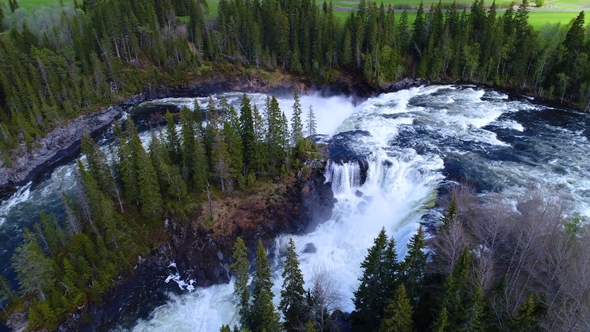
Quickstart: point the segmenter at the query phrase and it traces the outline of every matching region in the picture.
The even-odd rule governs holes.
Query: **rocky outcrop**
[[[2,167],[0,170],[0,187],[10,187],[19,186],[33,180],[41,172],[67,158],[80,148],[80,141],[85,130],[91,134],[95,133],[103,129],[111,123],[114,119],[122,114],[124,110],[122,106],[117,106],[107,108],[90,115],[84,115],[67,124],[57,128],[35,143],[35,147],[31,150],[23,149],[25,151],[17,156],[13,162],[14,167],[10,168]]]

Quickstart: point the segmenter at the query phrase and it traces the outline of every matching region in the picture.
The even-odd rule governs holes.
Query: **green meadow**
[[[567,24],[580,13],[578,11],[590,9],[590,1],[586,0],[555,0],[546,2],[546,7],[542,9],[537,9],[531,8],[529,16],[529,23],[537,29],[542,27],[547,24],[552,24],[556,23]],[[415,19],[416,15],[414,11],[419,5],[421,0],[385,0],[382,2],[386,5],[392,4],[400,14],[403,9],[409,9],[408,18],[411,24]],[[343,21],[353,9],[354,11],[358,5],[359,1],[351,0],[333,0],[334,14]],[[62,1],[56,0],[20,0],[19,5],[29,11],[37,7],[45,6],[53,4],[58,4]],[[218,0],[208,0],[209,12],[209,17],[213,17],[217,16]],[[458,8],[468,8],[474,2],[469,0],[457,0]],[[505,8],[514,2],[510,0],[496,0],[496,4],[501,8]],[[425,7],[429,8],[430,4],[428,1],[424,1]],[[63,3],[72,3],[74,0],[63,0]],[[442,3],[449,5],[453,2],[447,0]],[[324,0],[316,0],[320,3]]]
[[[18,2],[19,6],[29,11],[35,8],[36,7],[40,7],[55,4],[60,4],[60,2],[65,4],[72,3],[73,3],[73,0],[65,0],[61,1],[55,0],[21,0],[19,1]],[[80,3],[82,2],[81,0]]]

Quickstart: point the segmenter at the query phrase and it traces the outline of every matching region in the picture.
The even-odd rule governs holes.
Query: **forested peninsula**
[[[10,0],[8,6],[0,6],[0,27],[6,31],[0,36],[0,150],[3,175],[57,128],[150,91],[242,76],[246,80],[255,77],[272,86],[285,75],[308,86],[367,85],[370,91],[382,91],[405,79],[486,84],[541,97],[586,111],[590,106],[590,45],[583,12],[567,26],[535,31],[528,23],[528,2],[497,12],[495,5],[476,0],[469,10],[435,3],[418,7],[415,23],[409,24],[407,12],[364,1],[343,21],[335,18],[331,3],[317,4],[310,0],[219,1],[217,17],[209,17],[207,3],[199,0],[95,0],[39,10],[34,17],[19,9],[17,0]],[[168,112],[151,126],[151,141],[146,149],[132,120],[122,128],[115,123],[109,158],[89,134],[84,132],[76,175],[81,190],[74,196],[63,195],[64,219],[41,212],[39,223],[25,233],[25,240],[12,257],[20,288],[14,290],[7,279],[0,277],[0,300],[10,304],[1,316],[13,320],[24,311],[29,329],[96,328],[96,305],[114,299],[113,292],[143,268],[168,265],[167,256],[193,246],[183,265],[201,286],[230,281],[230,272],[248,283],[247,260],[255,256],[237,236],[245,237],[250,248],[261,238],[268,240],[281,231],[303,232],[330,215],[333,202],[321,172],[325,158],[323,147],[313,141],[316,126],[313,109],[302,110],[295,89],[293,117],[289,123],[274,97],[268,97],[264,109],[255,108],[244,93],[239,109],[211,99],[207,108],[182,109],[177,115]],[[301,312],[288,311],[293,305],[283,303],[285,325],[279,324],[278,314],[268,299],[272,297],[262,243],[257,251],[254,299],[241,292],[242,329],[332,331],[342,322],[356,330],[410,331],[493,330],[521,331],[575,329],[590,307],[587,299],[578,297],[588,287],[572,274],[557,278],[569,266],[587,266],[588,255],[580,255],[587,233],[580,218],[566,218],[556,203],[522,202],[528,216],[502,215],[493,220],[508,222],[514,228],[491,229],[469,191],[457,189],[447,199],[438,238],[427,243],[422,230],[412,239],[405,261],[398,260],[394,242],[382,231],[362,266],[364,274],[354,300],[357,311],[349,317],[318,301],[317,287],[307,292],[295,285]],[[535,254],[533,247],[550,244],[565,255]],[[289,248],[291,273],[297,274],[295,248]],[[189,254],[206,252],[218,261],[200,261]],[[486,257],[498,264],[497,271],[486,270]],[[547,232],[535,232],[539,219]],[[426,246],[436,254],[427,261]],[[494,248],[493,259],[483,254]],[[551,275],[550,286],[542,281]],[[550,215],[538,212],[557,211]]]

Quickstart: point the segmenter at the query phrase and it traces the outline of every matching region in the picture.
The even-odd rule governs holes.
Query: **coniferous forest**
[[[343,21],[335,18],[331,4],[325,2],[319,6],[310,0],[219,1],[217,17],[209,18],[207,2],[199,0],[88,0],[63,7],[50,7],[35,11],[35,18],[18,9],[18,1],[11,1],[9,6],[1,6],[0,27],[7,30],[0,41],[2,68],[0,75],[0,150],[5,164],[10,165],[11,154],[25,143],[32,147],[36,138],[78,115],[91,112],[151,86],[171,86],[216,74],[229,75],[236,72],[230,68],[258,69],[271,71],[285,70],[322,84],[329,84],[342,72],[358,73],[376,87],[407,77],[419,77],[435,80],[483,83],[516,89],[585,109],[590,106],[590,67],[587,62],[590,50],[583,12],[567,26],[556,26],[537,31],[528,24],[527,0],[515,10],[511,7],[502,13],[497,12],[495,4],[476,0],[468,11],[436,3],[419,5],[415,22],[410,25],[407,14],[373,2],[361,0],[357,10]]]
[[[48,7],[38,12],[35,19],[18,10],[18,2],[0,6],[0,27],[6,31],[0,38],[0,149],[3,164],[10,167],[12,158],[35,145],[35,140],[62,124],[154,86],[174,86],[240,70],[284,71],[327,86],[345,72],[359,75],[376,88],[406,77],[488,84],[523,91],[584,109],[590,108],[590,43],[583,12],[567,26],[555,26],[536,31],[528,23],[527,1],[500,14],[494,4],[476,0],[468,11],[437,3],[420,5],[415,22],[410,25],[407,12],[365,1],[343,21],[334,17],[332,5],[308,0],[219,1],[218,16],[210,18],[206,1],[197,0],[89,0],[62,7]],[[306,137],[316,133],[313,109],[304,115],[296,95],[290,124],[273,96],[258,110],[244,94],[239,111],[223,100],[217,104],[211,98],[207,109],[166,114],[166,128],[153,127],[149,149],[144,148],[132,121],[113,128],[114,141],[109,148],[110,158],[88,134],[82,141],[82,155],[75,175],[81,186],[76,196],[63,196],[64,218],[41,212],[39,223],[25,233],[24,243],[13,255],[13,267],[18,277],[18,291],[0,276],[0,300],[19,305],[27,301],[30,328],[54,330],[76,308],[100,301],[107,290],[120,282],[119,276],[133,274],[134,258],[149,251],[151,244],[137,240],[156,233],[153,228],[165,217],[186,221],[195,210],[194,202],[208,201],[212,192],[222,193],[249,189],[265,179],[281,179],[294,170],[307,171],[303,161],[316,153],[316,146]],[[410,241],[405,258],[397,258],[394,241],[381,232],[361,266],[364,272],[354,299],[356,310],[350,317],[353,331],[494,331],[579,330],[590,313],[587,290],[589,258],[582,246],[588,235],[581,219],[565,218],[559,205],[534,201],[520,202],[520,214],[493,213],[471,203],[468,193],[453,194],[436,238],[426,240],[422,230]],[[258,247],[252,291],[248,286],[248,265],[244,243],[238,239],[234,248],[234,269],[242,328],[254,331],[331,331],[339,329],[338,299],[327,275],[317,275],[308,291],[304,288],[293,243],[288,250],[280,306],[274,308],[270,270],[264,247]]]

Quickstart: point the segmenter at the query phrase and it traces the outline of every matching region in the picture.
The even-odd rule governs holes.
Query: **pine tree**
[[[413,332],[413,322],[412,317],[413,313],[413,309],[407,296],[404,285],[400,285],[395,292],[393,297],[384,309],[384,314],[379,329],[380,332],[387,332],[391,331],[402,332]]]
[[[243,175],[243,148],[242,141],[240,137],[240,125],[239,118],[235,109],[233,106],[221,110],[227,115],[227,121],[224,122],[223,129],[223,134],[226,138],[227,142],[227,147],[231,160],[231,166],[238,178]],[[224,101],[222,100],[222,106]]]
[[[119,140],[118,157],[117,168],[121,178],[123,185],[125,196],[129,203],[135,202],[139,206],[139,189],[137,175],[134,165],[134,160],[129,142],[118,125],[119,124],[115,123],[114,131]],[[132,122],[128,120],[127,128],[133,130],[134,128]]]
[[[535,329],[536,313],[536,307],[535,298],[532,293],[523,304],[519,307],[517,316],[513,318],[510,322],[510,331],[515,332],[524,332],[537,330]]]
[[[307,113],[306,125],[307,129],[306,131],[309,137],[311,138],[317,134],[317,125],[316,121],[315,114],[311,105],[310,106]]]
[[[392,298],[399,284],[400,270],[400,265],[398,261],[397,253],[395,247],[395,240],[392,236],[388,242],[384,252],[383,262],[381,270],[381,274],[380,278],[382,281],[382,286],[380,292],[383,296],[382,298],[385,300]],[[387,303],[383,303],[384,307]],[[404,288],[404,292],[406,292],[405,287]]]
[[[15,294],[11,287],[10,283],[4,276],[0,275],[0,303],[1,303],[5,301],[11,300],[14,298]]]
[[[138,135],[137,130],[132,122],[128,120],[128,135],[130,135],[130,148],[136,176],[138,189],[138,201],[140,202],[142,215],[148,218],[153,219],[160,217],[163,212],[163,203],[158,182],[158,178],[149,156],[145,150]]]
[[[245,244],[241,237],[238,237],[233,247],[233,256],[234,262],[230,265],[236,277],[235,282],[234,293],[238,300],[239,301],[238,308],[240,316],[240,322],[243,327],[248,328],[251,326],[251,319],[250,292],[248,286],[249,280],[248,269],[250,264],[247,258],[247,249]]]
[[[452,198],[451,202],[444,215],[442,216],[441,221],[443,223],[443,227],[448,226],[454,222],[457,215],[458,208],[457,205],[457,196],[454,194]]]
[[[481,330],[481,320],[483,316],[483,295],[479,286],[474,293],[468,279],[468,275],[471,264],[471,254],[467,246],[460,257],[455,264],[452,272],[445,281],[444,286],[444,297],[442,303],[448,314],[448,323],[451,330],[467,327],[471,330],[477,331]]]
[[[303,138],[303,125],[301,115],[302,117],[302,110],[299,97],[297,90],[296,89],[294,93],[294,97],[293,114],[291,120],[291,129],[292,127],[291,136],[291,145],[296,146]]]
[[[253,282],[254,287],[252,293],[251,322],[251,329],[254,331],[276,331],[276,325],[280,316],[275,312],[272,300],[274,295],[272,291],[273,284],[271,278],[271,273],[266,250],[263,245],[261,240],[259,240],[256,255],[256,260],[255,264],[256,270]]]
[[[215,137],[214,142],[212,148],[212,160],[214,175],[220,180],[222,191],[226,192],[226,187],[231,181],[234,175],[230,157],[225,139],[222,134],[218,131]]]
[[[177,165],[180,161],[180,151],[179,153],[180,141],[179,136],[177,131],[173,116],[167,109],[165,117],[167,122],[166,129],[166,144],[170,159],[172,163]]]
[[[181,139],[180,153],[181,167],[181,173],[186,183],[192,183],[193,179],[193,166],[195,162],[195,140],[196,136],[194,120],[193,116],[190,110],[185,105],[180,113],[180,117],[181,131],[180,135]]]
[[[254,128],[254,120],[250,103],[250,100],[244,92],[242,99],[240,111],[240,128],[243,148],[244,150],[243,156],[247,171],[253,165],[256,159],[256,155],[255,151],[256,147],[256,138]]]
[[[420,226],[417,233],[411,238],[407,246],[408,251],[401,265],[400,281],[406,286],[407,293],[414,310],[416,310],[423,290],[426,264],[426,256],[423,251],[425,244],[424,232],[423,231],[422,226]]]
[[[284,269],[282,276],[284,279],[281,294],[281,300],[279,308],[283,314],[285,330],[290,331],[298,331],[305,323],[309,318],[306,302],[306,293],[304,287],[304,282],[302,273],[299,267],[298,255],[295,250],[295,246],[294,241],[290,238]]]
[[[45,293],[49,291],[54,286],[55,280],[55,272],[53,263],[51,259],[47,257],[39,245],[34,235],[25,227],[25,240],[23,244],[16,249],[12,257],[12,266],[16,273],[21,293],[26,294],[36,293],[42,301],[46,299]]]
[[[383,227],[377,238],[375,238],[373,246],[368,251],[368,253],[361,265],[364,274],[359,279],[360,283],[359,287],[354,293],[354,302],[356,310],[356,314],[353,319],[353,330],[361,331],[374,331],[378,328],[386,301],[383,299],[388,295],[381,293],[382,282],[381,278],[382,274],[384,253],[387,245],[387,235]]]
[[[443,306],[432,326],[431,331],[434,332],[443,332],[448,331],[449,324],[448,319],[448,315],[446,307]]]
[[[64,209],[65,217],[65,224],[69,235],[73,235],[82,231],[82,229],[79,218],[73,207],[73,203],[70,197],[69,197],[64,193],[62,193],[62,205]]]

